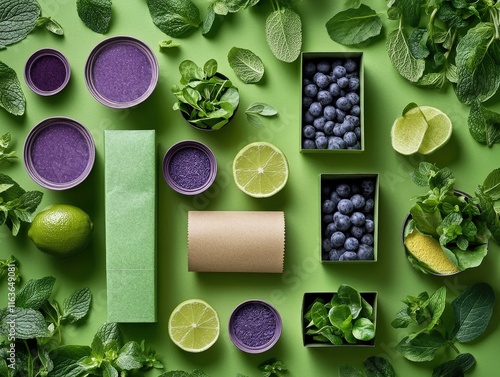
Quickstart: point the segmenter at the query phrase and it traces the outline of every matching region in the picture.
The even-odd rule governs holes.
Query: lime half
[[[425,155],[434,152],[446,144],[451,137],[452,131],[452,123],[449,117],[441,111],[433,107],[425,106],[420,106],[420,109],[425,117],[427,122],[428,126],[421,144],[418,150],[418,152]]]

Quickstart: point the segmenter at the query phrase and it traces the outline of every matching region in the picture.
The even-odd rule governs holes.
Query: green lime
[[[55,204],[46,208],[37,214],[34,219],[28,232],[28,236],[33,242],[38,249],[52,256],[62,258],[74,256],[83,250],[90,242],[93,230],[93,224],[88,214],[84,211],[76,206],[64,204]]]
[[[418,152],[425,155],[434,152],[446,144],[451,137],[452,131],[452,123],[449,117],[441,111],[433,107],[427,106],[419,106],[426,119],[428,126],[421,144],[418,150]]]

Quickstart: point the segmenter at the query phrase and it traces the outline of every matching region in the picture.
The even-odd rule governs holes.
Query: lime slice
[[[419,106],[426,119],[428,124],[428,128],[425,134],[421,144],[418,150],[418,152],[425,155],[434,152],[446,144],[450,139],[452,132],[452,124],[450,118],[443,112],[435,108],[427,106]]]
[[[204,351],[211,347],[217,340],[220,332],[220,324],[218,314],[209,304],[202,300],[198,299],[191,299],[182,302],[175,308],[170,316],[168,324],[168,329],[170,338],[177,346],[186,351],[195,353]]]
[[[254,142],[242,148],[236,156],[233,162],[233,176],[238,188],[250,196],[260,198],[269,197],[280,191],[285,185],[288,179],[288,163],[282,151],[275,146],[267,142]]]
[[[391,131],[391,140],[393,148],[398,152],[404,155],[410,155],[418,152],[423,140],[428,127],[427,121],[417,106],[403,115],[405,116],[398,117],[393,124]]]

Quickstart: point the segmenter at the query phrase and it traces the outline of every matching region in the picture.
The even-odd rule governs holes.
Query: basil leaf
[[[490,172],[484,181],[482,185],[482,189],[485,195],[489,195],[491,199],[495,201],[500,199],[500,167]]]
[[[76,291],[69,297],[63,302],[61,321],[64,321],[68,323],[73,323],[86,316],[89,310],[91,302],[91,293],[89,288],[83,288]]]
[[[490,147],[500,142],[500,114],[488,110],[478,101],[473,101],[469,112],[468,123],[469,131],[474,139],[478,142],[486,145]]]
[[[350,286],[345,284],[339,286],[337,293],[333,297],[331,301],[332,306],[342,305],[346,305],[350,309],[353,319],[358,317],[362,309],[361,304],[361,296],[359,292]]]
[[[45,319],[39,311],[29,308],[14,307],[12,308],[5,308],[0,311],[0,333],[5,335],[11,333],[9,332],[13,326],[15,339],[32,339],[40,337],[46,337],[51,336]]]
[[[358,318],[354,323],[352,329],[352,333],[355,338],[362,341],[369,341],[375,337],[375,326],[373,322],[366,318]]]
[[[112,12],[111,5],[111,0],[77,0],[77,11],[80,18],[88,28],[97,33],[104,34],[108,31],[111,19]]]
[[[90,347],[86,346],[69,345],[65,346],[59,347],[51,351],[49,355],[53,363],[53,368],[50,372],[50,377],[80,377],[88,370],[85,366],[80,364],[78,361],[85,357],[90,356],[91,352]]]
[[[189,0],[147,0],[148,8],[154,24],[164,33],[173,37],[182,37],[188,35],[201,25],[199,10],[195,4]]]
[[[438,324],[445,309],[446,303],[446,287],[442,286],[431,295],[428,301],[427,306],[432,316],[432,319],[427,326],[427,330],[431,330],[434,326]]]
[[[455,337],[459,342],[464,343],[469,342],[477,338],[486,330],[492,315],[495,302],[495,294],[491,286],[486,283],[478,283],[464,290],[456,299],[452,301],[452,307],[455,319],[455,325],[454,329]]]
[[[0,0],[0,46],[7,46],[18,42],[24,39],[34,28],[40,15],[40,6],[36,0]]]
[[[395,377],[396,375],[393,367],[389,361],[382,357],[378,356],[372,356],[367,358],[364,362],[365,370],[367,377]]]
[[[264,65],[261,59],[254,53],[250,50],[242,48],[232,47],[228,54],[228,61],[230,66],[234,71],[238,78],[242,80],[245,83],[254,83],[258,82],[262,79],[264,72]]]
[[[300,16],[290,8],[284,8],[272,12],[267,18],[265,28],[267,42],[272,52],[277,59],[286,62],[292,62],[296,60],[300,54],[302,46],[302,24]]]
[[[403,77],[412,82],[417,82],[423,75],[425,68],[425,61],[422,59],[417,59],[412,55],[406,38],[402,29],[398,28],[389,34],[387,39],[386,46],[391,62],[397,70]]]
[[[433,371],[432,377],[454,377],[462,375],[472,367],[475,363],[475,358],[469,353],[459,354],[454,360],[451,360],[437,366]]]
[[[333,16],[326,24],[327,31],[331,39],[336,42],[345,45],[357,45],[379,35],[382,28],[382,23],[380,18],[374,10],[366,5],[362,4],[357,8],[351,8],[340,12]]]
[[[0,61],[0,106],[7,110],[11,114],[20,116],[24,114],[26,100],[17,76],[14,70],[4,63]]]
[[[447,345],[447,341],[442,334],[436,331],[432,331],[431,333],[421,333],[412,339],[411,340],[407,337],[403,338],[395,348],[408,360],[417,362],[433,360],[436,352],[443,347]]]
[[[16,305],[21,308],[28,308],[37,310],[48,300],[52,293],[53,287],[55,282],[55,278],[51,276],[47,276],[40,279],[34,280],[30,280],[21,288],[17,294],[16,299]]]

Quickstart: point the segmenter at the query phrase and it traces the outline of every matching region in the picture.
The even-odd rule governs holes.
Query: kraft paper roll
[[[283,273],[285,241],[285,225],[284,212],[280,211],[188,211],[188,270],[199,272],[250,272]]]

